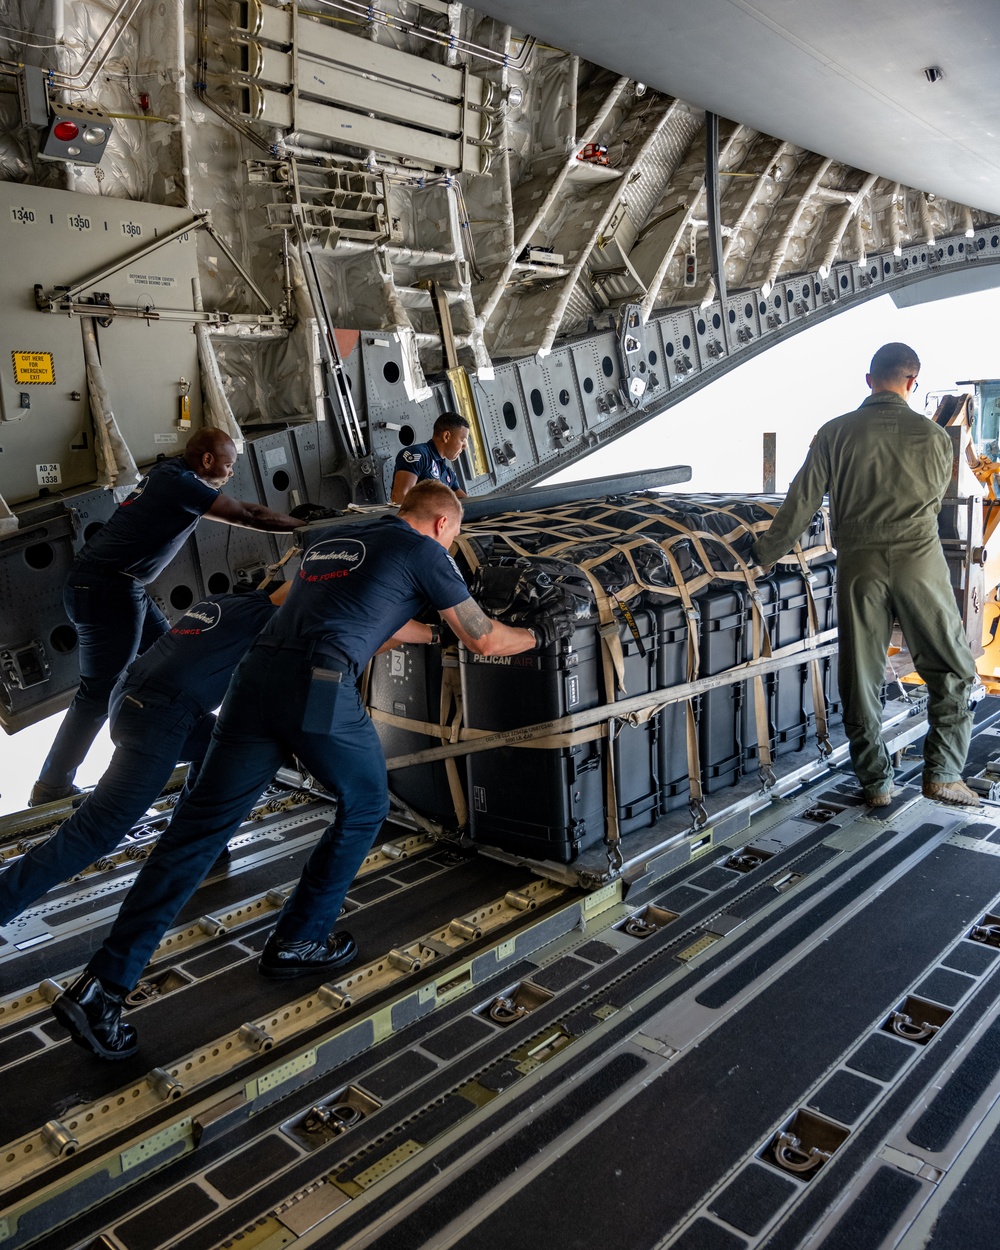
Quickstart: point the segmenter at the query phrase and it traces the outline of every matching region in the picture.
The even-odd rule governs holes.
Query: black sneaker
[[[60,787],[48,785],[37,780],[34,784],[27,804],[30,808],[84,794],[81,789],[72,784]]]
[[[138,1045],[136,1030],[132,1025],[120,1022],[124,999],[107,991],[98,978],[85,972],[52,1004],[52,1011],[59,1023],[71,1033],[74,1042],[102,1059],[113,1060],[128,1058],[136,1052]]]
[[[271,978],[289,978],[332,970],[352,960],[357,955],[357,945],[355,940],[347,931],[339,930],[326,940],[291,941],[279,938],[274,932],[269,936],[258,962],[258,970],[261,975]]]

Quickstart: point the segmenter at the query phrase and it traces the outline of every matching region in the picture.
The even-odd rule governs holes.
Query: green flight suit
[[[953,452],[950,437],[933,422],[911,410],[902,397],[889,391],[869,396],[857,411],[838,417],[821,427],[769,530],[756,541],[757,562],[768,567],[791,549],[828,492],[834,544],[838,550],[839,684],[853,767],[862,785],[872,793],[887,789],[892,779],[891,762],[881,735],[880,693],[894,618],[899,620],[917,671],[927,686],[929,730],[924,747],[924,781],[949,782],[961,778],[971,735],[972,715],[968,700],[975,677],[974,661],[966,639],[937,530],[937,515],[952,474]]]

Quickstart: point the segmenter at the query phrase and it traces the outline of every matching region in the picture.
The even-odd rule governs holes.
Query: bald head
[[[400,507],[398,515],[415,529],[433,538],[447,548],[457,535],[461,525],[463,510],[461,502],[450,488],[440,481],[426,479],[416,483],[406,495]]]
[[[191,435],[184,452],[184,458],[189,467],[209,485],[219,489],[226,484],[232,475],[237,453],[233,440],[222,430],[215,427],[204,427]]]

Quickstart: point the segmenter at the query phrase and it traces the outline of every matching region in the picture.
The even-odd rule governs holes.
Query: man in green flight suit
[[[973,723],[968,699],[975,677],[974,661],[962,625],[938,534],[937,515],[953,473],[952,440],[938,425],[910,409],[907,400],[915,390],[920,363],[913,349],[902,343],[887,343],[875,353],[866,380],[872,392],[859,409],[823,424],[768,531],[759,537],[755,547],[757,563],[768,568],[791,548],[828,492],[834,543],[837,548],[840,657],[839,682],[852,763],[869,806],[889,805],[894,772],[881,733],[880,693],[894,618],[899,621],[917,671],[927,686],[929,728],[924,747],[923,795],[956,806],[979,807],[979,797],[961,780]]]

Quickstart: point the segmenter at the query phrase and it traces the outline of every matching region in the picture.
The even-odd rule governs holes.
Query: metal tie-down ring
[[[821,1150],[816,1146],[803,1151],[801,1140],[793,1134],[786,1131],[778,1134],[774,1144],[774,1152],[777,1163],[787,1170],[800,1174],[814,1170],[831,1157],[831,1152]]]
[[[362,1119],[362,1112],[350,1103],[341,1103],[326,1107],[318,1105],[311,1108],[302,1125],[307,1132],[327,1131],[336,1134],[343,1133]]]
[[[513,999],[505,996],[498,996],[491,1004],[487,1013],[490,1019],[502,1025],[510,1024],[528,1014],[528,1009],[522,1005],[515,1003]]]
[[[925,1021],[918,1023],[914,1022],[910,1016],[902,1012],[893,1012],[890,1018],[890,1028],[899,1036],[908,1040],[918,1041],[928,1038],[938,1031],[940,1026]]]
[[[658,927],[653,923],[640,916],[634,915],[627,921],[623,927],[623,931],[629,935],[638,938],[646,938],[656,932]]]

